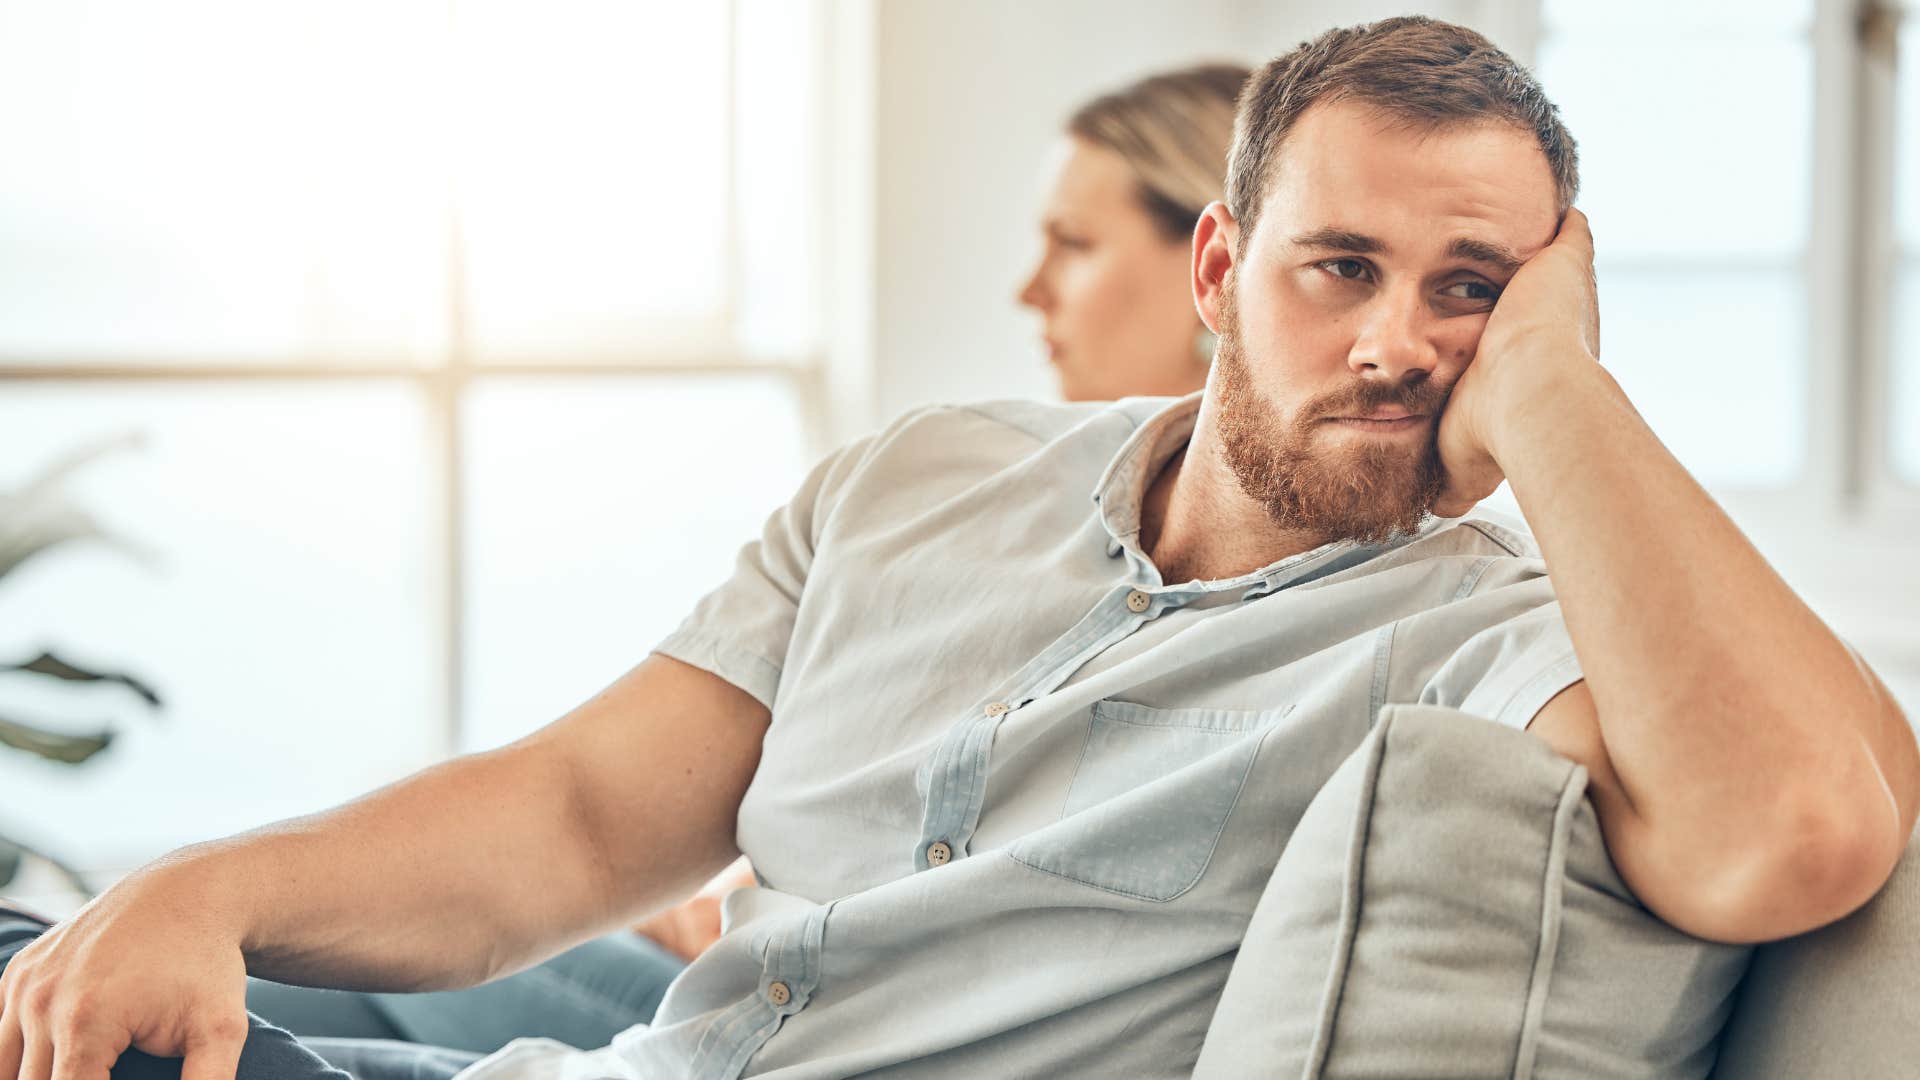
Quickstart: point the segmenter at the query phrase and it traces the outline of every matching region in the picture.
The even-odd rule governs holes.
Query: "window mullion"
[[[466,724],[465,680],[467,588],[466,560],[467,516],[464,497],[463,408],[472,371],[472,329],[463,210],[457,163],[462,147],[449,145],[445,193],[447,310],[446,354],[435,397],[438,426],[437,478],[440,486],[442,591],[441,620],[443,703],[442,732],[447,756],[461,752]],[[462,131],[455,115],[445,116],[448,132]],[[448,33],[453,38],[457,11],[450,3]],[[457,37],[449,48],[457,48]]]
[[[1860,207],[1859,231],[1855,232],[1856,316],[1859,327],[1859,453],[1866,510],[1881,528],[1900,534],[1914,525],[1920,505],[1910,487],[1899,479],[1893,439],[1893,367],[1899,341],[1894,337],[1902,254],[1895,214],[1895,172],[1899,166],[1899,62],[1920,63],[1920,58],[1899,56],[1902,5],[1888,0],[1864,0],[1855,14],[1853,29],[1859,90],[1857,165],[1859,180],[1853,194]],[[1906,4],[1904,17],[1914,17],[1913,4]]]
[[[1814,88],[1809,233],[1806,242],[1806,279],[1808,300],[1806,376],[1808,439],[1805,485],[1807,499],[1835,514],[1858,513],[1864,494],[1862,426],[1867,403],[1859,391],[1862,352],[1858,249],[1864,224],[1858,192],[1861,131],[1855,121],[1861,92],[1852,0],[1816,0],[1812,33]]]
[[[1894,465],[1890,408],[1893,386],[1895,292],[1900,259],[1895,219],[1895,172],[1897,164],[1898,104],[1897,36],[1900,18],[1891,4],[1869,0],[1848,6],[1857,97],[1855,119],[1857,141],[1853,161],[1858,174],[1850,194],[1859,207],[1853,255],[1855,317],[1857,344],[1855,441],[1864,509],[1880,521],[1890,520],[1899,486]]]

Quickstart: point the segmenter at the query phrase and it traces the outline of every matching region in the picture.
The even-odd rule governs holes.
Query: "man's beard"
[[[1329,541],[1344,539],[1373,543],[1418,530],[1442,491],[1446,478],[1437,448],[1438,417],[1452,386],[1438,386],[1429,378],[1393,384],[1356,379],[1344,389],[1302,403],[1291,423],[1255,389],[1242,341],[1232,278],[1223,287],[1220,336],[1216,355],[1220,432],[1224,457],[1245,495],[1262,504],[1274,522],[1285,529],[1308,531]],[[1361,416],[1392,405],[1430,418],[1425,441],[1327,439],[1329,445],[1315,446],[1327,418]]]

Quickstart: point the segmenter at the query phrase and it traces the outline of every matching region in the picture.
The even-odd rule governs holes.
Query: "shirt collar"
[[[1141,508],[1147,484],[1189,441],[1194,431],[1204,390],[1174,400],[1140,424],[1115,452],[1091,494],[1111,540],[1124,545],[1135,543],[1140,529]]]
[[[1148,483],[1191,441],[1205,390],[1172,401],[1141,423],[1116,451],[1091,493],[1108,536],[1108,556],[1126,555],[1136,565],[1158,576],[1151,562],[1138,546],[1141,510]],[[1289,585],[1335,573],[1403,544],[1414,537],[1404,536],[1379,544],[1363,544],[1343,539],[1275,561],[1267,566],[1232,579],[1188,583],[1174,588],[1206,592],[1238,587],[1246,588],[1244,599],[1252,599]],[[1430,517],[1417,536],[1438,522]]]

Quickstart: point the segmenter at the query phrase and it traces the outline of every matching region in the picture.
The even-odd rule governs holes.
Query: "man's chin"
[[[1306,529],[1331,540],[1350,540],[1375,544],[1417,530],[1429,514],[1439,495],[1438,483],[1428,479],[1423,457],[1418,455],[1402,467],[1381,468],[1377,461],[1370,463],[1369,475],[1359,479],[1352,471],[1297,478],[1297,503],[1286,510],[1269,505],[1277,524]]]
[[[1427,510],[1408,508],[1405,512],[1391,515],[1370,515],[1328,518],[1322,528],[1314,530],[1328,542],[1345,541],[1368,544],[1381,543],[1416,532],[1427,517]]]

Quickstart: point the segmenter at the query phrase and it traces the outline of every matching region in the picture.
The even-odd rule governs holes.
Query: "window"
[[[1893,302],[1894,324],[1892,330],[1889,447],[1898,475],[1908,485],[1920,488],[1920,7],[1910,4],[1903,9],[1905,18],[1896,26],[1880,30],[1895,42],[1897,57],[1895,103],[1896,128],[1893,171]]]
[[[1717,488],[1777,489],[1795,484],[1807,464],[1808,319],[1806,262],[1813,134],[1812,0],[1768,0],[1764,3],[1675,5],[1650,2],[1596,5],[1569,0],[1545,0],[1537,70],[1581,145],[1582,205],[1592,219],[1604,313],[1602,359],[1657,433],[1702,482]]]
[[[0,752],[0,829],[92,870],[124,867],[178,844],[341,801],[453,751],[495,746],[552,719],[630,667],[730,570],[736,548],[793,489],[817,446],[822,321],[819,4],[780,2],[333,0],[311,3],[0,0],[0,227],[0,490],[14,490],[59,454],[128,431],[144,439],[75,473],[68,494],[127,546],[75,543],[22,565],[0,591],[0,659],[25,660],[40,649],[145,677],[167,701],[150,721],[111,687],[77,688],[0,675],[0,716],[80,728],[118,718],[121,740],[80,770]]]
[[[1600,5],[1571,0],[1541,0],[1534,65],[1581,146],[1584,207],[1593,220],[1603,318],[1602,359],[1661,439],[1712,492],[1788,582],[1877,668],[1914,717],[1920,717],[1920,668],[1912,612],[1920,607],[1920,574],[1911,557],[1920,523],[1920,229],[1920,45],[1913,5],[1863,0],[1712,0],[1678,5],[1639,0]]]

